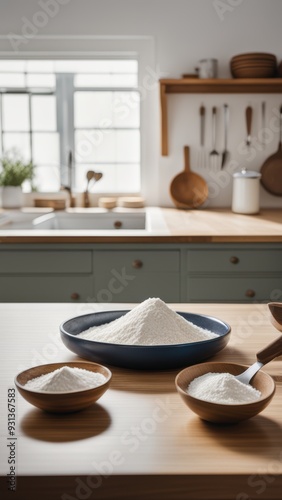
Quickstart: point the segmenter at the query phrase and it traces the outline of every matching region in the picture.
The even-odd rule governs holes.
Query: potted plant
[[[4,154],[0,161],[0,185],[2,188],[2,208],[18,208],[22,206],[22,185],[24,181],[28,180],[32,181],[34,174],[34,165],[31,161],[26,163],[21,156],[16,150],[11,150],[13,151]]]

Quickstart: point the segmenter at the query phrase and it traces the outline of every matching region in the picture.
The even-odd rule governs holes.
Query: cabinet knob
[[[238,264],[239,262],[239,258],[235,256],[231,256],[233,257],[230,257],[230,263],[234,264]]]
[[[114,227],[117,229],[121,228],[123,224],[121,221],[118,220],[114,222]]]
[[[245,296],[251,298],[255,297],[256,293],[254,290],[250,289],[249,289],[245,292]]]
[[[142,261],[137,259],[138,260],[134,260],[132,263],[132,267],[136,269],[139,269],[143,267],[143,263]]]
[[[78,300],[80,297],[81,296],[77,293],[75,292],[71,294],[71,299],[74,300]]]

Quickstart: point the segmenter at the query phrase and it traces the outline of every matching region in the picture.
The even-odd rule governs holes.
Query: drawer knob
[[[114,226],[116,229],[120,229],[122,226],[123,225],[121,221],[118,220],[114,222]]]
[[[77,293],[75,292],[71,294],[71,299],[74,300],[78,300],[80,297],[81,296]]]
[[[245,296],[251,298],[255,297],[256,293],[254,290],[250,289],[249,289],[245,292]]]
[[[230,263],[234,264],[238,264],[239,262],[239,258],[235,256],[231,256],[233,257],[230,257]]]
[[[137,259],[138,260],[134,260],[132,263],[132,267],[136,269],[139,269],[143,267],[143,263],[142,261]]]

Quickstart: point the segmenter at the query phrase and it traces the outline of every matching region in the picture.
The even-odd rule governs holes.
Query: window
[[[140,191],[140,95],[137,89],[138,81],[138,62],[132,59],[97,59],[93,60],[0,60],[1,134],[1,154],[16,147],[27,160],[32,160],[36,166],[36,173],[34,183],[38,190],[44,192],[57,191],[61,184],[69,184],[67,167],[69,152],[73,151],[73,163],[72,188],[78,191],[85,191],[87,170],[103,172],[103,177],[95,187],[95,191],[109,193],[128,192],[135,193]]]

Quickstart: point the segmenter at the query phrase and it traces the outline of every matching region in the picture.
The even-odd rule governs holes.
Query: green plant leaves
[[[25,180],[32,180],[34,176],[34,164],[31,162],[25,163],[21,156],[15,151],[13,150],[9,153],[5,153],[1,159],[0,158],[0,163],[2,167],[2,171],[0,173],[0,186],[21,186]]]

